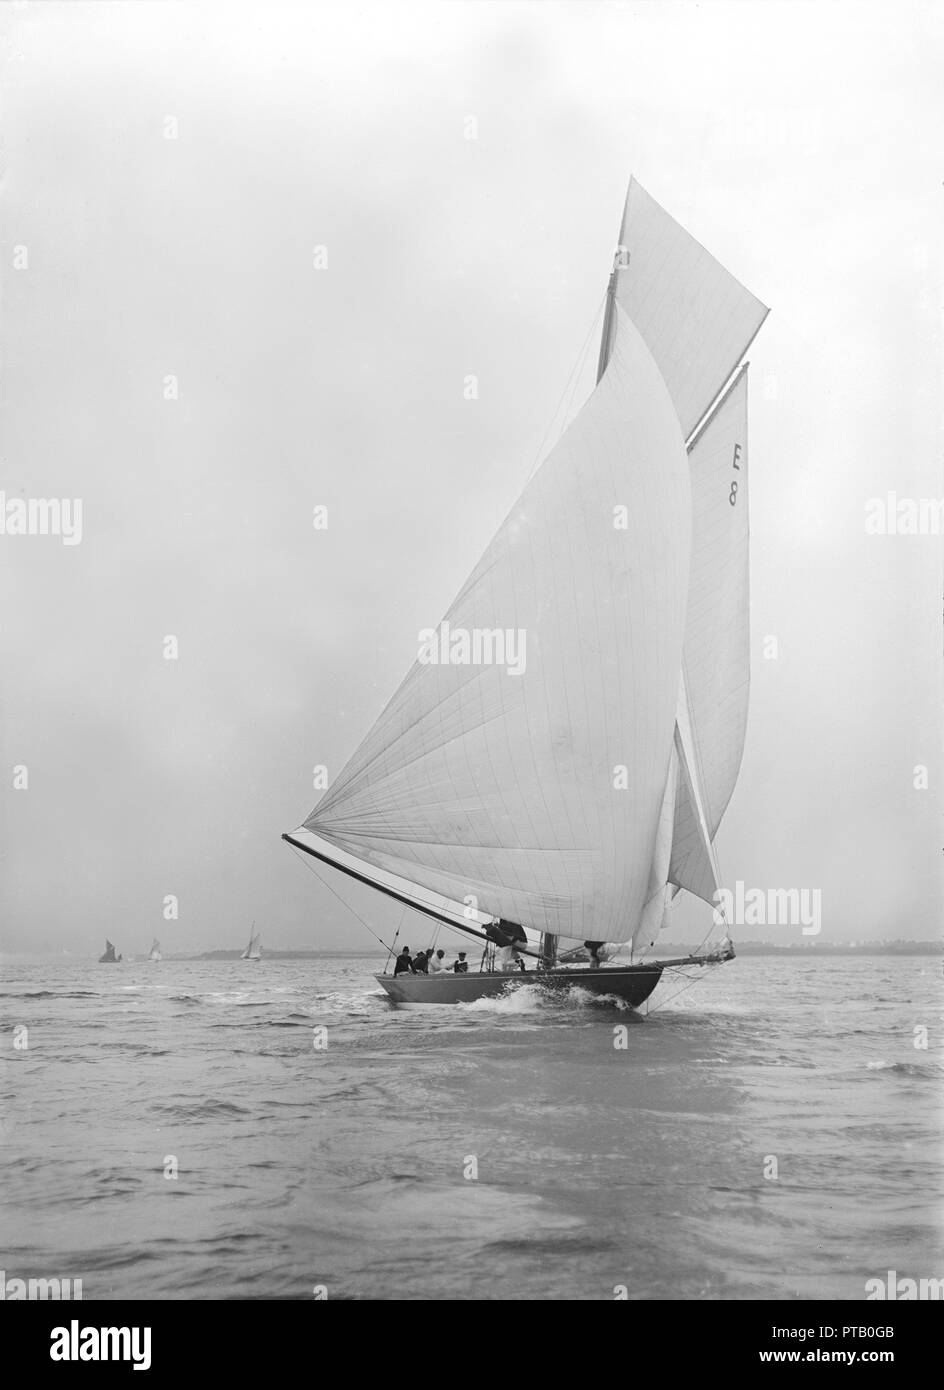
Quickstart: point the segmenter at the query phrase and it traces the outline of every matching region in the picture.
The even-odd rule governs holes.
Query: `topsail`
[[[617,254],[615,294],[617,302],[637,326],[663,376],[676,409],[684,437],[688,439],[734,371],[766,317],[768,309],[729,273],[633,179],[627,195]]]

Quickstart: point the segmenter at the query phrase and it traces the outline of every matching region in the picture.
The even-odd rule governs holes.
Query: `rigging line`
[[[386,974],[390,961],[396,949],[396,945],[406,912],[405,904],[402,909],[400,919],[394,936],[393,943],[388,950],[388,955],[384,965],[383,973]]]
[[[670,1002],[686,991],[694,986],[699,980],[705,978],[700,971],[698,975],[683,976],[688,982],[666,998],[660,1001],[658,1005],[647,1008],[647,1014],[658,1012]],[[682,974],[680,970],[678,973]]]
[[[692,954],[697,954],[709,939],[713,931],[718,924],[713,919],[707,931]],[[729,924],[725,915],[722,902],[717,908],[712,911],[720,911],[723,919],[722,925],[726,935],[730,938]]]
[[[460,924],[444,920],[441,913],[414,900],[406,901],[402,895],[384,886],[379,882],[367,879],[338,862],[326,861],[343,873],[350,875],[402,903],[419,914],[428,917],[440,926],[475,936],[479,939],[486,939],[486,932],[470,927],[464,927]],[[367,930],[383,945],[388,946],[364,921],[352,906],[344,901],[313,867],[320,880],[339,901],[353,913]],[[282,837],[298,854],[302,847],[295,843],[286,833]],[[316,858],[324,857],[312,850],[305,850],[306,855]],[[520,948],[522,954],[533,956],[534,952]]]
[[[314,865],[308,863],[308,859],[292,846],[294,853],[314,872],[321,882],[343,906],[354,915],[364,928],[382,945],[389,951],[393,949],[368,925],[352,905],[344,900],[329,884]],[[397,926],[397,936],[401,927]],[[394,943],[397,939],[395,934]],[[402,926],[402,915],[400,924]],[[403,911],[405,915],[405,906]]]
[[[712,920],[707,930],[699,942],[691,951],[691,955],[698,955],[711,936],[717,924]],[[655,941],[647,944],[636,958],[636,963],[644,963],[655,946]],[[727,935],[730,936],[730,925],[727,920],[722,903],[712,909],[712,913],[720,910],[723,920],[723,926]],[[633,956],[631,950],[631,962]]]
[[[573,384],[563,420],[564,422],[571,415],[581,375],[584,369],[591,342],[596,335],[597,323],[600,316],[599,308],[580,352],[579,365],[573,376]]]
[[[595,312],[593,320],[568,376],[559,400],[542,437],[525,481],[525,486],[534,475],[542,458],[542,452],[554,425],[569,389],[571,389],[571,405],[585,360],[588,349],[607,299],[607,292],[604,292]]]

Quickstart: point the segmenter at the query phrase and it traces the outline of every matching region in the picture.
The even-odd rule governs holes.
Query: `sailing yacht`
[[[768,311],[633,179],[630,184],[606,296],[596,388],[522,492],[446,614],[373,727],[301,827],[282,838],[313,859],[385,894],[437,924],[484,943],[479,968],[463,973],[377,975],[395,1004],[470,1001],[528,983],[616,996],[635,1006],[649,997],[666,969],[718,963],[734,956],[730,942],[671,960],[646,959],[682,889],[716,908],[719,879],[714,840],[738,776],[746,730],[749,678],[747,364],[740,364]],[[511,974],[495,968],[495,951],[513,942],[533,968]],[[494,660],[502,635],[516,634],[517,660]],[[600,956],[602,944],[629,947],[628,964]]]
[[[245,960],[257,961],[261,959],[261,934],[254,934],[254,922],[251,928],[249,941],[246,948],[241,954],[240,959]]]
[[[121,954],[116,952],[115,946],[106,937],[106,944],[105,951],[99,958],[99,963],[119,963],[123,960]]]
[[[155,937],[147,957],[147,961],[159,962],[163,959],[159,941]]]

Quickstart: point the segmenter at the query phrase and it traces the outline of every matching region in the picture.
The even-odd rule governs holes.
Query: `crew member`
[[[416,973],[409,949],[406,945],[396,959],[394,970],[394,978],[401,973]]]

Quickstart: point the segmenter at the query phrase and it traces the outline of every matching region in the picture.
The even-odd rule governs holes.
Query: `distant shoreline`
[[[924,941],[905,941],[851,944],[804,941],[787,945],[750,941],[735,944],[736,955],[743,956],[880,955],[934,956],[944,952],[944,942]],[[263,960],[350,959],[374,958],[384,953],[379,950],[273,950],[264,950]],[[690,944],[659,941],[650,953],[654,958],[692,953],[697,948]],[[165,956],[165,959],[236,960],[241,959],[241,950],[216,950],[193,956]]]
[[[733,943],[738,957],[766,956],[810,959],[815,956],[912,956],[935,957],[944,953],[944,941],[916,941],[904,940],[854,944],[808,940],[782,945],[751,940]],[[378,959],[386,955],[384,948],[355,950],[330,949],[312,950],[286,950],[264,949],[261,961],[342,960]],[[208,952],[189,954],[164,952],[162,961],[239,961],[242,956],[242,949],[220,949]],[[48,960],[91,961],[93,957],[77,951],[15,952],[0,951],[0,959],[39,958]],[[659,942],[643,959],[655,959],[693,954],[700,949],[691,943]],[[147,956],[130,953],[123,956],[122,964],[147,963]]]
[[[900,941],[853,944],[807,940],[785,945],[748,940],[744,942],[734,941],[736,955],[848,955],[938,955],[944,952],[944,941]],[[264,950],[263,959],[295,960],[332,958],[343,959],[360,959],[385,954],[382,950],[373,951],[368,948],[360,950]],[[701,948],[689,943],[658,941],[649,954],[654,958],[694,953]],[[177,956],[164,958],[211,960],[241,959],[241,950],[217,950],[193,956]]]

